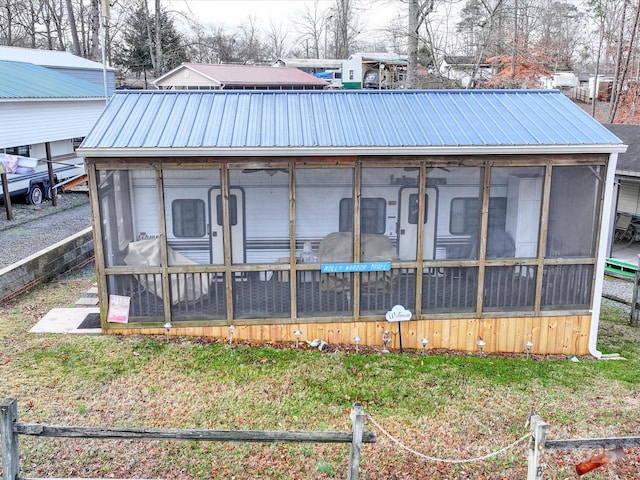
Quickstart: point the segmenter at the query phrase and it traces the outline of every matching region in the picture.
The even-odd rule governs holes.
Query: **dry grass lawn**
[[[130,337],[74,335],[33,335],[27,330],[51,308],[70,306],[92,284],[92,269],[85,269],[28,293],[0,307],[0,396],[18,398],[20,422],[66,425],[263,430],[350,430],[349,409],[356,400],[363,404],[366,413],[403,444],[425,455],[445,459],[468,459],[499,450],[529,433],[525,423],[532,410],[549,423],[548,439],[639,435],[640,427],[640,350],[638,329],[627,326],[625,312],[610,304],[604,309],[600,348],[606,353],[620,352],[628,361],[597,361],[585,358],[576,363],[563,358],[491,356],[482,358],[469,354],[404,352],[383,355],[371,350],[357,354],[348,347],[334,346],[329,353],[277,345],[232,345],[200,339],[166,339],[162,337]],[[20,436],[21,477],[304,479],[346,478],[349,445],[275,444],[235,444],[158,441],[151,442],[31,438]],[[402,449],[368,421],[365,428],[378,434],[378,443],[364,446],[361,479],[526,479],[528,442],[523,441],[502,454],[488,460],[464,463],[433,462]],[[574,465],[598,451],[545,452],[545,479],[575,478]],[[624,459],[587,475],[593,479],[639,478],[640,449],[627,449]]]

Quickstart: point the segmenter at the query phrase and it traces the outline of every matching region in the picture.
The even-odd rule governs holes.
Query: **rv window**
[[[418,194],[409,194],[409,204],[408,223],[414,225],[418,223]],[[425,210],[423,222],[425,225],[427,222],[428,200],[428,196],[425,194]]]
[[[175,237],[183,238],[186,237],[203,237],[206,233],[205,204],[203,200],[197,199],[179,199],[172,202],[172,215],[173,233]]]
[[[229,199],[230,209],[230,225],[234,227],[237,223],[237,199],[236,195],[230,195]],[[217,223],[220,227],[223,225],[222,204],[222,200],[220,195],[216,196],[217,219]]]
[[[384,234],[386,229],[386,200],[383,198],[361,198],[361,233]],[[343,198],[340,202],[339,225],[339,231],[344,232],[350,232],[353,228],[353,204],[351,198]]]
[[[29,157],[30,155],[29,145],[21,145],[23,146],[10,147],[5,149],[4,153],[11,155],[15,155],[20,156]]]
[[[469,235],[477,233],[480,217],[480,207],[481,203],[480,198],[455,198],[451,200],[450,219],[450,225],[449,229],[451,234],[465,234]],[[506,218],[506,211],[507,201],[506,197],[492,197],[489,202],[490,218],[492,223],[491,227],[500,227],[504,229]]]

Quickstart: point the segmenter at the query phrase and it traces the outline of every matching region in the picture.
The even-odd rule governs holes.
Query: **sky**
[[[224,24],[230,27],[236,27],[246,20],[251,15],[255,15],[258,19],[259,25],[264,29],[268,28],[271,20],[276,24],[288,24],[294,21],[297,14],[304,11],[305,4],[311,7],[314,2],[309,0],[172,0],[168,2],[170,8],[183,12],[197,19],[202,23],[217,24]],[[397,1],[383,0],[358,0],[357,5],[361,8],[360,15],[368,30],[380,28],[399,12],[404,13],[406,6]],[[318,0],[320,10],[328,9],[335,4],[335,0]]]

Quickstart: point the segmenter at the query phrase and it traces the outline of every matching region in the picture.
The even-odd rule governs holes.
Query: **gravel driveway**
[[[8,221],[4,204],[0,202],[0,269],[10,265],[91,226],[91,217],[87,193],[73,192],[58,195],[58,205],[54,208],[49,200],[39,205],[29,205],[18,203],[12,204],[14,220]]]

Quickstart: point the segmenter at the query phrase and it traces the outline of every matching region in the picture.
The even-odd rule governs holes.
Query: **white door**
[[[238,188],[230,188],[229,209],[229,214],[231,229],[231,253],[232,263],[237,264],[245,263],[245,243],[244,234],[245,230],[244,219],[244,193],[242,189]],[[210,191],[211,241],[211,264],[224,264],[223,218],[221,189],[215,188]]]
[[[417,249],[418,223],[418,188],[403,188],[400,192],[398,232],[398,253],[401,260],[415,260]],[[425,212],[423,242],[423,253],[424,259],[434,259],[435,255],[435,232],[437,205],[437,191],[433,188],[427,188],[425,191]]]

